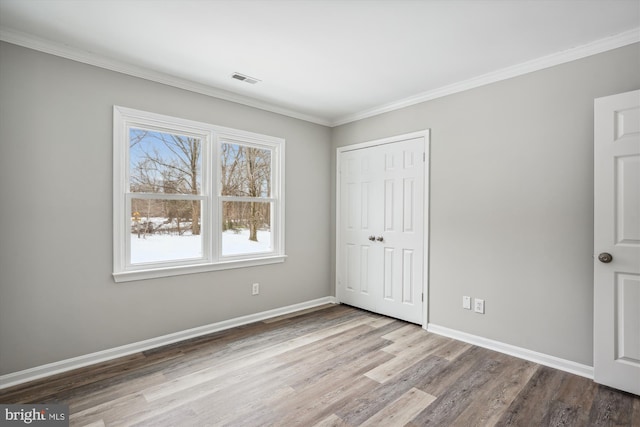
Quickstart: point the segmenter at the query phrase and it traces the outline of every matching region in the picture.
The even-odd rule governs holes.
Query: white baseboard
[[[336,298],[330,296],[267,311],[235,318],[174,333],[97,352],[55,362],[4,375],[0,376],[0,389],[6,388],[27,382],[57,374],[79,368],[129,355],[135,353],[224,330],[243,325],[331,303],[336,304]]]
[[[430,323],[427,327],[427,331],[492,350],[496,351],[560,370],[591,379],[593,379],[593,367],[541,353],[493,340],[459,331]]]

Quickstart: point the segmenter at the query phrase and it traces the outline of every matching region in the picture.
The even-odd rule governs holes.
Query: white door
[[[423,296],[425,247],[424,219],[426,138],[429,133],[423,132],[419,135],[405,136],[339,149],[338,154],[338,186],[337,293],[338,301],[421,325],[424,317]]]
[[[621,94],[595,99],[594,157],[594,324],[594,380],[602,384],[640,395],[640,90]]]

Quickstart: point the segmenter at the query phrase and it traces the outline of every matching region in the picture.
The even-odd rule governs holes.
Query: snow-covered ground
[[[269,231],[258,230],[257,234],[258,242],[250,241],[249,238],[249,229],[241,229],[239,233],[229,230],[222,233],[222,255],[226,256],[250,253],[254,253],[267,252],[271,250],[271,232]]]
[[[131,233],[131,263],[135,264],[151,262],[193,259],[202,257],[202,235],[172,235],[154,234],[148,235],[144,238],[138,238],[136,234]],[[242,254],[267,252],[271,250],[271,231],[258,231],[258,242],[249,241],[249,229],[242,229],[237,232],[229,230],[222,233],[222,256],[228,256]]]

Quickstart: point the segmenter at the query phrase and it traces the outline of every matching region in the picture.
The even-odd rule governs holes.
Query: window
[[[284,197],[283,193],[284,147],[283,139],[115,106],[114,111],[114,277],[117,282],[280,262],[284,261]]]

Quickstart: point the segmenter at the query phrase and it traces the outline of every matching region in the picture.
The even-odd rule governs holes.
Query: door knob
[[[609,263],[613,260],[613,256],[610,254],[605,252],[598,254],[598,260],[603,263]]]
[[[375,236],[370,236],[369,235],[368,240],[373,241],[377,240],[376,239]]]
[[[382,242],[384,240],[382,236],[380,236],[375,239],[379,242]]]

